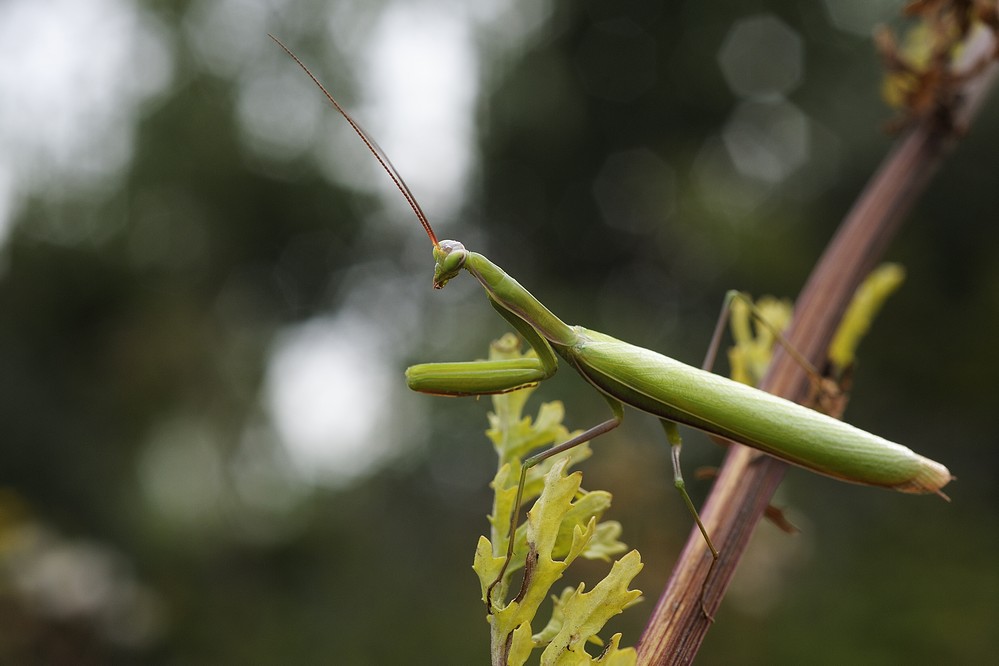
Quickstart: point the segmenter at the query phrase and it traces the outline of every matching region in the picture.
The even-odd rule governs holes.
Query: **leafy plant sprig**
[[[593,451],[585,443],[529,469],[521,505],[536,499],[525,524],[518,527],[514,536],[514,557],[489,598],[488,620],[491,626],[492,664],[522,665],[534,650],[542,649],[541,664],[635,664],[635,649],[619,647],[620,634],[613,635],[600,657],[591,657],[585,650],[586,643],[604,644],[597,634],[609,619],[638,601],[641,593],[627,587],[643,566],[639,553],[633,550],[612,565],[611,572],[588,593],[583,582],[554,596],[552,616],[540,632],[533,633],[532,622],[553,586],[576,557],[607,560],[628,548],[619,539],[622,529],[616,521],[599,521],[612,502],[610,492],[582,490],[582,472],[567,473],[568,468],[589,457]],[[521,508],[514,505],[523,460],[533,451],[561,443],[573,436],[563,424],[564,408],[560,402],[543,403],[534,419],[522,413],[534,386],[494,396],[488,435],[499,457],[498,470],[491,484],[495,492],[489,537],[480,537],[472,566],[479,578],[484,602],[488,591],[503,569],[513,512]],[[490,360],[533,356],[533,349],[523,354],[519,338],[509,333],[490,345]],[[524,569],[521,587],[515,598],[508,601],[512,574]]]

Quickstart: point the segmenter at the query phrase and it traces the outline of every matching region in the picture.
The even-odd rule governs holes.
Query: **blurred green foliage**
[[[274,341],[290,326],[341,311],[362,288],[358,276],[386,274],[430,292],[431,252],[401,205],[387,222],[373,193],[329,182],[329,168],[303,151],[266,157],[252,148],[238,118],[241,86],[259,68],[301,77],[263,33],[278,33],[349,102],[357,84],[332,33],[344,35],[344,4],[300,1],[267,10],[249,58],[223,74],[206,66],[191,29],[206,3],[147,3],[173,53],[170,89],[135,110],[134,155],[121,172],[98,188],[74,190],[51,174],[38,174],[0,250],[0,553],[0,661],[8,663],[414,663],[483,663],[489,635],[470,562],[489,501],[490,450],[481,428],[484,404],[405,395],[391,407],[401,456],[349,483],[325,484],[272,470],[289,468],[263,398]],[[446,233],[489,255],[563,318],[698,364],[727,288],[793,298],[819,252],[892,142],[879,128],[890,114],[879,101],[880,65],[869,37],[839,29],[822,2],[688,2],[556,0],[547,16],[528,3],[479,22],[478,151],[467,199]],[[700,655],[704,663],[978,663],[998,651],[999,593],[998,393],[999,231],[994,164],[999,128],[994,102],[985,109],[913,211],[889,258],[905,265],[909,276],[861,347],[847,420],[943,462],[956,474],[949,503],[846,485],[792,469],[777,500],[804,532],[792,537],[763,525]],[[636,414],[615,434],[600,439],[586,468],[587,486],[612,490],[616,514],[647,565],[633,583],[653,602],[691,525],[672,488],[667,451],[656,422]],[[411,331],[412,311],[372,286],[363,305],[392,333],[399,386],[405,362],[470,359],[507,328],[479,295],[455,288],[416,304],[420,325]],[[775,18],[799,38],[799,76],[753,95],[735,94],[717,57],[737,22],[760,15]],[[538,395],[563,398],[572,424],[603,418],[603,404],[565,371]],[[687,469],[718,463],[717,448],[692,434],[684,453]],[[644,621],[634,610],[607,625],[633,645]],[[354,11],[362,38],[383,5]],[[539,20],[513,47],[505,43],[526,15]],[[338,154],[342,174],[366,156]],[[318,92],[294,100],[294,106],[321,105]],[[347,423],[354,415],[333,402],[326,407]],[[441,168],[434,155],[424,156],[428,173]],[[781,59],[749,63],[768,72]],[[179,510],[157,500],[173,491]],[[143,77],[142,61],[121,76]],[[706,484],[689,483],[697,501]]]

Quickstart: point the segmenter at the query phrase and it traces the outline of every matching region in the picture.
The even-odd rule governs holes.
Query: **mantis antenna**
[[[335,109],[342,115],[388,175],[409,204],[435,247],[439,247],[439,242],[425,214],[413,194],[384,151],[345,110],[303,62],[285,45],[273,35],[268,33],[269,37],[289,55],[305,72],[320,89]]]

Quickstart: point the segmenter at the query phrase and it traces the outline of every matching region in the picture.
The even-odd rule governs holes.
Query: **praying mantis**
[[[918,494],[934,493],[946,499],[942,490],[953,478],[947,468],[902,446],[801,405],[589,329],[566,324],[498,265],[454,240],[439,240],[418,202],[385,154],[291,50],[271,36],[303,69],[362,140],[409,204],[432,244],[434,262],[433,289],[441,289],[464,270],[480,283],[491,305],[535,351],[537,356],[505,360],[418,364],[406,369],[407,385],[417,392],[445,396],[478,396],[508,392],[536,384],[555,375],[560,358],[600,393],[610,408],[610,417],[566,441],[526,459],[522,467],[515,507],[519,507],[528,470],[540,462],[611,431],[623,421],[626,406],[659,418],[671,451],[674,483],[716,561],[719,555],[684,486],[680,465],[681,439],[677,425],[693,427],[714,436],[749,446],[792,464],[844,481]],[[506,570],[506,565],[486,594],[486,601]],[[506,564],[511,561],[514,538],[509,539]],[[509,534],[514,534],[518,514],[515,510]]]

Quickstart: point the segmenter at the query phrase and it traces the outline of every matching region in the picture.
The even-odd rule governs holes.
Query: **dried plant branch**
[[[788,335],[791,344],[815,364],[820,366],[836,327],[856,287],[880,259],[898,229],[906,212],[911,208],[944,157],[969,124],[996,75],[997,65],[979,66],[996,52],[995,34],[984,29],[971,38],[955,67],[961,72],[978,66],[976,76],[965,78],[950,99],[953,105],[946,113],[930,113],[919,118],[888,155],[834,236],[796,301],[796,309]],[[722,554],[705,588],[702,608],[702,586],[712,560],[701,535],[693,529],[638,646],[640,664],[686,664],[693,660],[712,622],[704,611],[713,615],[720,605],[737,564],[784,473],[786,464],[746,447],[733,444],[700,516]],[[809,384],[803,371],[780,349],[760,388],[798,402],[806,398]]]

